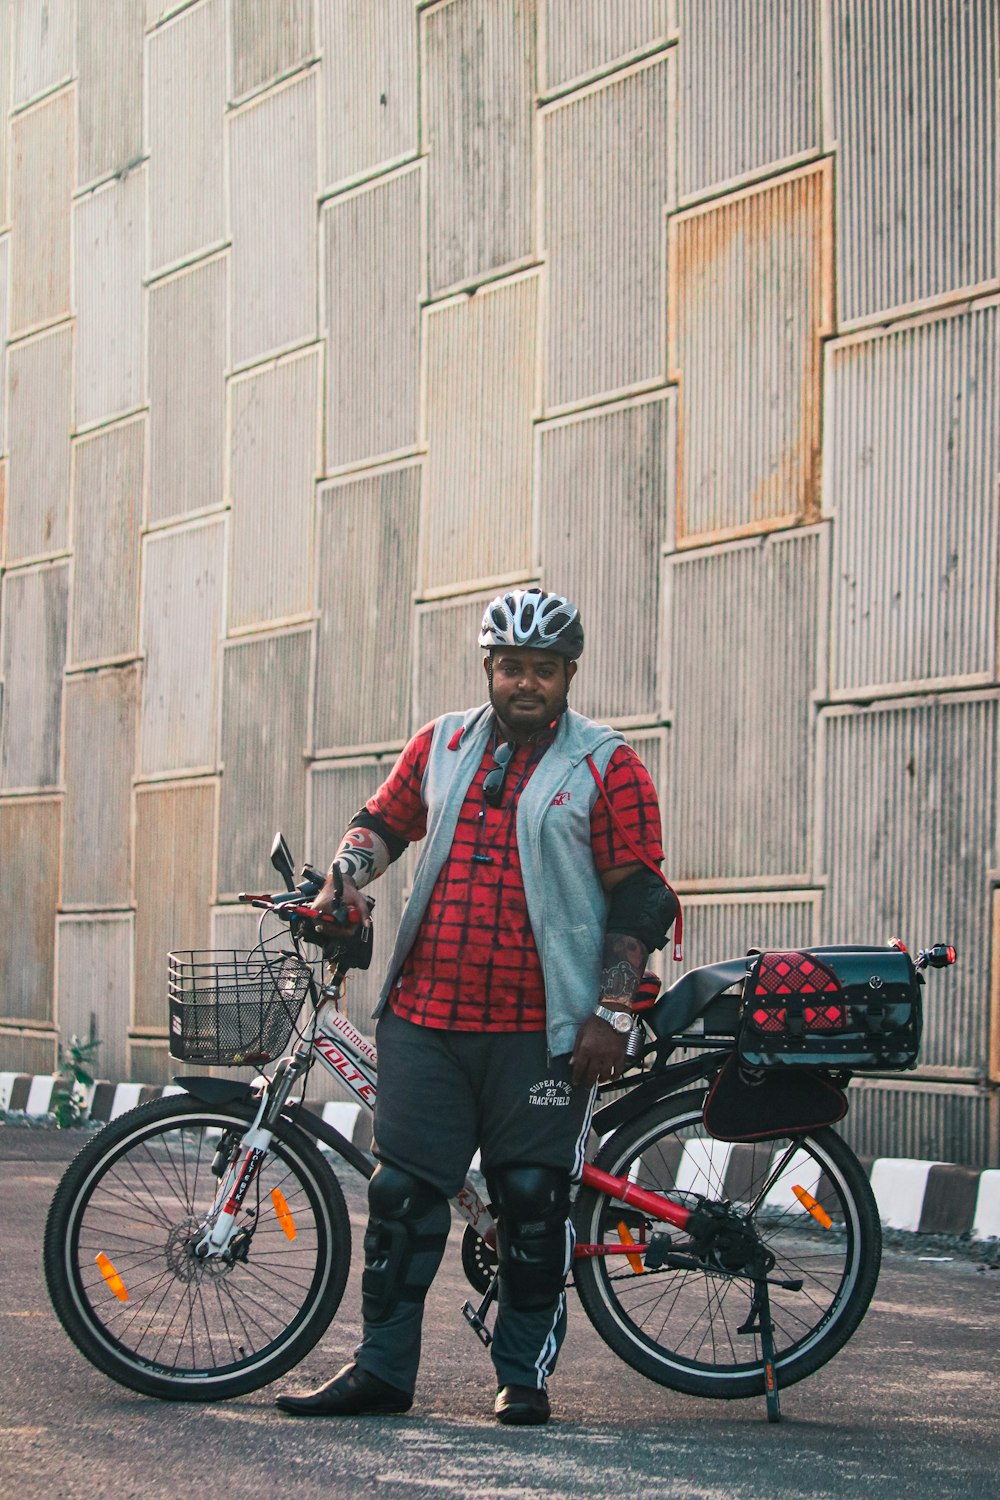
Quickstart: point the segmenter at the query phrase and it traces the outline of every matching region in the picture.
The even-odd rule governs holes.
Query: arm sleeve
[[[426,809],[422,800],[422,783],[428,759],[434,726],[432,722],[419,731],[404,748],[389,774],[358,815],[364,814],[379,821],[366,823],[379,832],[394,858],[392,842],[384,836],[387,832],[403,845],[422,839],[426,832]]]
[[[661,841],[661,819],[657,793],[650,774],[634,750],[628,746],[620,746],[611,757],[604,778],[607,794],[619,821],[633,842],[656,864],[665,857]],[[624,865],[635,863],[635,857],[615,826],[604,800],[598,795],[591,813],[591,839],[595,865],[601,874]]]

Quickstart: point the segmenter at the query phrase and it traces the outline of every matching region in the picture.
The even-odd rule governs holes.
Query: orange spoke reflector
[[[617,1230],[621,1244],[635,1246],[636,1242],[624,1221],[620,1221],[617,1226]],[[645,1269],[642,1259],[639,1255],[625,1255],[635,1274],[645,1274]]]
[[[96,1257],[96,1263],[113,1294],[122,1302],[129,1300],[129,1295],[123,1282],[110,1259],[101,1251]]]
[[[831,1229],[833,1222],[831,1218],[813,1196],[799,1185],[793,1185],[793,1192],[803,1206],[824,1229]]]
[[[297,1231],[292,1214],[285,1198],[279,1189],[275,1188],[271,1193],[272,1202],[280,1224],[288,1240],[294,1240],[297,1235]]]

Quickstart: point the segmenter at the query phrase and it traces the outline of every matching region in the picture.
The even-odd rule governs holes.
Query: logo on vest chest
[[[557,1081],[553,1079],[546,1079],[535,1083],[529,1090],[529,1105],[545,1107],[564,1107],[569,1105],[572,1089],[570,1082]]]
[[[556,793],[551,802],[550,806],[562,806],[570,803],[571,799],[571,793],[567,790],[563,790]]]

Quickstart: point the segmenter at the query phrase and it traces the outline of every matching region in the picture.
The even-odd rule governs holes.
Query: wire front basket
[[[194,950],[168,954],[170,1055],[177,1060],[222,1065],[260,1065],[283,1055],[310,987],[311,965],[292,952],[269,953],[259,948],[249,953],[227,950]]]

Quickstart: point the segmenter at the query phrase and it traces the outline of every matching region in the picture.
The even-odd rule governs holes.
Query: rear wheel
[[[751,1223],[776,1262],[768,1278],[779,1382],[787,1386],[811,1374],[839,1351],[863,1318],[876,1285],[881,1255],[881,1228],[865,1171],[845,1143],[828,1128],[806,1136],[737,1146],[712,1139],[702,1126],[703,1093],[695,1092],[669,1098],[620,1128],[602,1145],[595,1166],[693,1207],[700,1198],[734,1205]],[[748,1318],[753,1289],[751,1279],[711,1270],[676,1268],[645,1269],[642,1257],[619,1254],[577,1259],[574,1276],[584,1308],[602,1338],[623,1359],[650,1379],[687,1394],[720,1398],[757,1396],[765,1390],[759,1335],[738,1332]],[[586,1187],[579,1195],[574,1216],[578,1243],[618,1245],[667,1231],[674,1254],[692,1249],[686,1236]],[[802,1281],[800,1292],[773,1285],[778,1281]],[[798,1188],[816,1205],[810,1213],[793,1189]]]
[[[298,1127],[282,1121],[238,1216],[232,1258],[197,1259],[192,1249],[220,1184],[212,1160],[235,1150],[252,1114],[240,1105],[207,1106],[180,1095],[146,1104],[112,1122],[86,1146],[65,1173],[52,1202],[45,1230],[44,1265],[50,1297],[66,1332],[95,1366],[128,1388],[166,1399],[209,1400],[243,1394],[271,1381],[299,1362],[327,1328],[341,1300],[350,1264],[350,1223],[340,1184],[319,1151]]]

